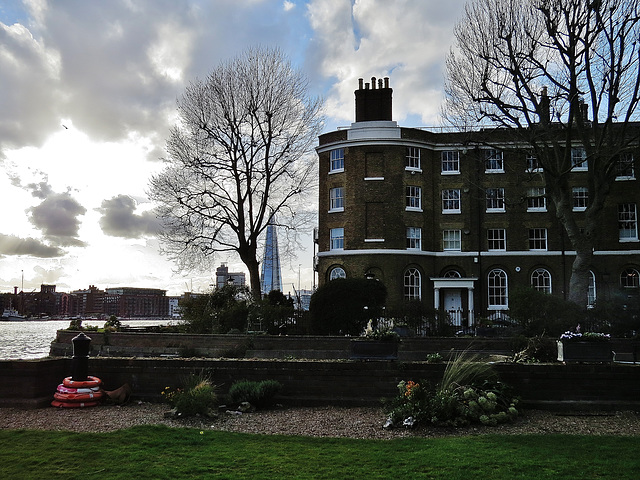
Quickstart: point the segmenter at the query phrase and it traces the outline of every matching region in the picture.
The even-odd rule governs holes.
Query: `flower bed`
[[[609,342],[610,338],[610,334],[588,332],[583,334],[581,333],[565,332],[557,342],[558,356],[558,361],[567,362],[582,362],[605,363],[613,361],[613,353]]]

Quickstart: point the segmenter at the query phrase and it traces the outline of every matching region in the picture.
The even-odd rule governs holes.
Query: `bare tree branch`
[[[208,265],[208,260],[218,252],[235,252],[249,269],[252,294],[260,295],[260,287],[258,255],[261,238],[273,214],[294,233],[294,242],[301,229],[310,227],[312,218],[309,211],[297,208],[301,197],[308,197],[315,187],[316,158],[313,149],[322,125],[322,101],[309,95],[307,81],[277,49],[255,48],[219,66],[206,79],[192,81],[178,102],[179,125],[172,130],[167,141],[167,168],[151,179],[149,195],[158,204],[157,212],[165,227],[161,235],[164,252],[175,261],[179,269],[188,270]]]
[[[621,155],[638,142],[640,67],[640,6],[636,0],[475,0],[467,5],[463,18],[455,28],[456,43],[447,60],[445,116],[451,123],[466,130],[489,124],[511,132],[515,140],[532,149],[544,171],[549,196],[577,254],[570,286],[570,300],[584,304],[588,285],[588,270],[603,210]],[[589,199],[583,222],[579,223],[573,211],[569,178],[574,168],[571,156],[571,147],[582,147],[587,154]]]

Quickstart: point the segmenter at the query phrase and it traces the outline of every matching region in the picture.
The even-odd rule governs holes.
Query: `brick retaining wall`
[[[280,401],[286,404],[378,405],[381,398],[388,398],[395,395],[397,382],[404,379],[439,381],[445,364],[428,364],[424,362],[365,361],[318,361],[284,360],[119,358],[92,357],[89,361],[89,374],[102,378],[106,390],[115,389],[127,382],[132,385],[134,398],[153,401],[161,400],[160,393],[165,386],[178,387],[187,374],[202,372],[207,373],[219,387],[219,393],[224,396],[233,381],[244,379],[254,380],[275,379],[283,384]],[[515,389],[525,406],[552,408],[625,408],[640,409],[640,365],[614,364],[537,364],[521,365],[504,363],[494,365],[500,378]],[[0,361],[0,406],[36,407],[48,405],[58,384],[70,374],[71,358],[58,358],[26,361]]]

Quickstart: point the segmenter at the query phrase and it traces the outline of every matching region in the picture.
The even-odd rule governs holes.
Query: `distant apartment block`
[[[223,263],[216,270],[216,288],[218,289],[222,288],[226,285],[231,284],[237,286],[242,286],[246,285],[246,278],[245,273],[241,272],[229,272],[227,265]]]

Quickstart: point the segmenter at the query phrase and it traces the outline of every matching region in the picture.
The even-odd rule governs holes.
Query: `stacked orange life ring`
[[[98,377],[88,376],[85,381],[75,381],[70,377],[65,378],[62,383],[58,387],[51,405],[55,407],[66,408],[80,408],[97,406],[104,395],[104,391],[100,387],[102,382]]]

